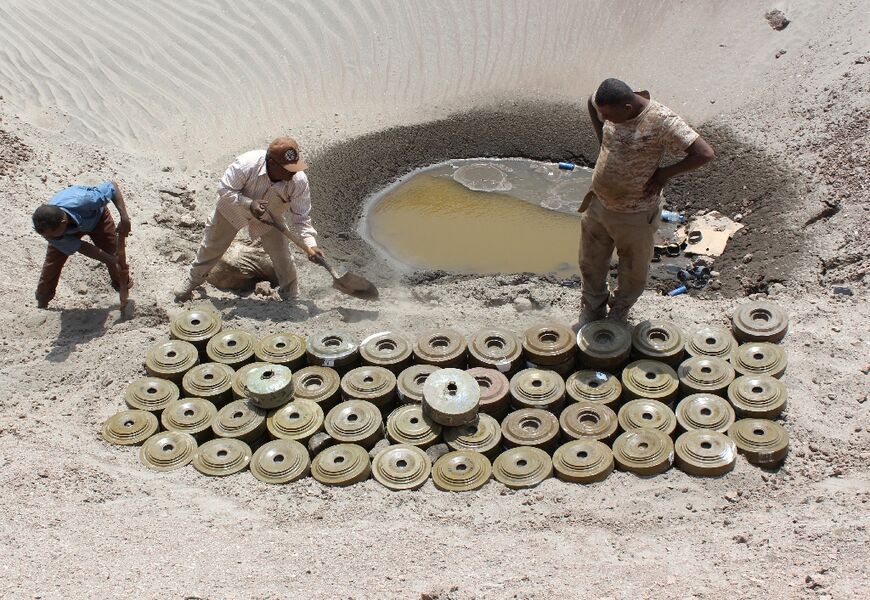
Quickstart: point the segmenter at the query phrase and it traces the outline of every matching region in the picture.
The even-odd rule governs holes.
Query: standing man
[[[58,192],[49,202],[38,207],[32,215],[33,228],[49,242],[36,293],[37,307],[45,309],[54,297],[62,270],[69,256],[78,253],[103,263],[107,266],[113,288],[119,292],[121,277],[116,256],[118,236],[130,235],[131,224],[120,188],[115,182],[105,182],[93,187],[75,185]],[[120,222],[117,228],[107,207],[108,202],[113,202],[119,212]],[[81,238],[88,235],[93,243],[85,242]],[[131,287],[132,283],[127,275],[127,288]]]
[[[630,310],[645,288],[649,266],[654,254],[654,237],[660,218],[662,190],[672,177],[697,169],[713,160],[714,152],[711,146],[681,118],[665,106],[651,99],[647,91],[634,92],[624,81],[612,78],[604,80],[588,103],[588,111],[600,145],[600,151],[594,170],[591,190],[581,205],[581,239],[579,260],[582,282],[582,307],[578,325],[605,318],[625,322]],[[607,285],[610,261],[615,246],[618,256],[617,288],[610,295]],[[666,151],[686,156],[680,161],[664,167],[659,166]]]
[[[309,183],[304,171],[308,166],[300,154],[298,142],[289,137],[280,137],[273,140],[267,150],[253,150],[240,155],[229,167],[220,181],[218,190],[219,198],[215,211],[207,222],[202,242],[187,278],[175,291],[176,301],[188,300],[195,289],[204,283],[208,274],[229,247],[239,230],[247,226],[251,240],[259,240],[272,261],[279,283],[278,293],[281,299],[297,298],[298,294],[297,272],[285,236],[268,222],[268,213],[283,219],[286,212],[290,212],[293,227],[304,242],[309,261],[323,255],[316,242],[316,233],[310,218],[311,205]]]

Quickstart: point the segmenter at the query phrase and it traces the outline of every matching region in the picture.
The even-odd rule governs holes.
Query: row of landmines
[[[150,348],[144,364],[148,375],[131,383],[124,398],[130,408],[107,419],[102,434],[111,443],[142,446],[139,459],[151,469],[170,470],[190,464],[206,475],[228,475],[248,468],[262,482],[285,483],[310,474],[325,484],[345,485],[373,477],[394,490],[420,487],[431,475],[436,487],[448,490],[476,489],[492,476],[512,487],[530,487],[553,475],[577,483],[601,481],[616,467],[646,476],[662,472],[674,465],[694,475],[720,475],[732,470],[739,450],[753,463],[768,467],[780,465],[788,450],[788,433],[775,420],[786,406],[787,392],[780,378],[788,361],[779,343],[788,329],[787,315],[771,302],[750,302],[737,307],[731,327],[702,326],[687,336],[674,324],[659,320],[644,321],[631,330],[608,320],[587,324],[575,335],[561,324],[544,324],[527,329],[522,337],[501,329],[484,329],[468,339],[450,328],[424,332],[413,345],[391,331],[374,334],[358,344],[344,332],[328,331],[305,338],[286,332],[259,338],[239,329],[223,329],[219,315],[208,310],[188,310],[172,322],[169,340]]]

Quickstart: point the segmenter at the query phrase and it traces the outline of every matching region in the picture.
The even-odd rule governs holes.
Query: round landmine
[[[194,367],[183,376],[182,387],[187,396],[198,397],[212,401],[215,405],[220,406],[230,401],[232,397],[232,385],[234,370],[227,365],[220,363],[204,363]]]
[[[193,457],[192,462],[195,469],[204,475],[213,476],[228,476],[239,472],[248,467],[252,457],[251,447],[246,443],[236,438],[216,438],[204,443],[198,448]]]
[[[140,462],[149,469],[165,472],[181,468],[190,463],[198,447],[196,440],[190,434],[170,431],[164,431],[153,435],[146,440],[140,448],[139,457]]]
[[[576,357],[571,357],[568,360],[558,364],[552,365],[544,365],[528,361],[525,362],[524,368],[529,369],[547,370],[552,371],[559,375],[562,380],[566,379],[570,375],[577,370],[577,366]]]
[[[206,348],[206,354],[211,362],[226,364],[236,370],[254,359],[254,349],[255,339],[253,335],[243,330],[237,329],[226,329],[212,337],[208,342]]]
[[[523,408],[510,413],[502,422],[501,426],[505,447],[528,446],[538,447],[549,452],[555,449],[559,438],[560,430],[559,422],[555,415],[543,409],[529,408]]]
[[[739,342],[764,342],[777,343],[785,337],[789,325],[787,313],[777,305],[768,301],[751,301],[739,305],[735,310],[732,316],[732,328],[734,336]]]
[[[443,368],[465,369],[466,365],[467,344],[465,338],[458,332],[452,329],[443,328],[425,331],[419,336],[414,346],[413,351],[416,363],[427,364]]]
[[[256,363],[258,366],[248,371],[245,380],[245,388],[252,403],[263,409],[270,410],[281,406],[292,400],[294,396],[294,386],[292,374],[289,368],[282,365],[266,363]]]
[[[439,490],[456,492],[476,490],[483,486],[490,478],[492,474],[492,466],[490,460],[484,455],[477,452],[462,450],[456,450],[443,455],[434,464],[432,470],[433,483]]]
[[[416,446],[407,444],[399,444],[386,447],[377,453],[372,462],[372,475],[380,483],[389,489],[397,491],[418,489],[424,484],[430,475],[432,466],[431,460],[425,451]]]
[[[212,402],[201,398],[182,398],[169,404],[161,414],[161,423],[164,429],[192,435],[200,444],[212,437],[211,425],[217,415],[218,410]]]
[[[309,336],[306,341],[306,354],[309,365],[331,367],[341,374],[359,364],[359,348],[357,342],[346,332],[330,330]]]
[[[666,472],[671,466],[674,459],[674,443],[668,435],[656,429],[635,429],[621,434],[614,442],[612,452],[617,467],[621,470],[631,472],[641,476],[650,476]]]
[[[171,340],[166,342],[161,342],[149,349],[146,356],[145,369],[150,376],[169,380],[177,384],[181,382],[183,377],[188,371],[199,363],[198,349],[188,342],[177,340]]]
[[[388,416],[386,424],[386,434],[388,439],[395,444],[410,444],[424,449],[438,442],[441,437],[442,427],[428,418],[423,413],[421,404],[407,404],[398,407]]]
[[[696,329],[688,336],[685,347],[686,352],[691,356],[700,357],[714,357],[729,360],[733,350],[737,345],[736,341],[729,330],[726,327],[706,325]]]
[[[363,365],[384,367],[397,376],[412,364],[412,349],[410,343],[403,337],[392,332],[380,332],[369,336],[362,341],[359,349],[361,361]]]
[[[492,471],[494,478],[509,488],[516,489],[523,489],[535,487],[553,475],[553,465],[550,456],[544,451],[538,448],[523,446],[506,450],[499,455],[492,464]]]
[[[679,383],[676,372],[669,366],[661,362],[650,360],[640,360],[631,363],[625,367],[622,374],[623,400],[629,400],[639,398],[654,399],[666,404],[672,403],[678,393]]]
[[[152,413],[142,410],[123,410],[109,417],[104,423],[102,429],[102,436],[104,440],[112,444],[121,445],[140,445],[157,432],[159,428],[158,418]]]
[[[492,328],[479,331],[472,336],[468,345],[469,356],[468,361],[470,367],[480,367],[493,369],[503,373],[511,374],[520,368],[523,363],[523,347],[519,338],[512,332],[501,329]]]
[[[713,357],[691,357],[682,362],[677,370],[681,395],[685,396],[693,394],[706,393],[720,395],[724,395],[728,387],[735,377],[734,369],[725,359]]]
[[[648,320],[638,323],[635,327],[632,334],[632,345],[636,358],[660,361],[675,367],[682,361],[685,350],[685,338],[679,327],[669,321],[657,320]]]
[[[564,405],[565,397],[565,384],[562,378],[554,371],[538,369],[524,369],[513,376],[510,381],[510,391],[513,408],[538,408],[545,409],[558,414]]]
[[[707,429],[699,429],[682,433],[674,443],[676,457],[675,462],[679,469],[691,475],[700,476],[717,477],[729,472],[734,468],[737,456],[737,450],[735,442],[723,433]]]
[[[394,403],[396,396],[396,376],[389,370],[384,367],[374,366],[364,366],[353,369],[343,376],[341,382],[342,396],[343,400],[365,400],[380,408],[389,406]]]
[[[232,391],[234,399],[248,398],[249,396],[246,384],[246,379],[251,370],[258,367],[272,364],[267,362],[252,362],[241,367],[235,371],[232,384]]]
[[[365,481],[371,474],[371,462],[368,452],[362,447],[355,444],[341,443],[325,449],[314,458],[311,465],[311,475],[322,484],[337,486],[346,486]]]
[[[617,407],[622,395],[622,386],[618,378],[606,372],[594,370],[582,370],[571,374],[565,383],[567,399],[577,402],[592,402],[605,405],[613,409]]]
[[[574,360],[577,350],[574,333],[568,328],[556,323],[547,323],[533,326],[525,330],[522,344],[526,354],[527,360],[541,366],[550,365],[558,365]]]
[[[254,345],[254,353],[257,361],[265,362],[282,365],[293,371],[300,369],[306,365],[306,343],[304,338],[296,334],[290,333],[277,333],[258,339]]]
[[[628,402],[621,407],[618,413],[618,422],[623,431],[630,431],[638,429],[654,429],[670,435],[676,430],[677,421],[674,412],[666,405],[656,400],[640,398]]]
[[[628,360],[632,346],[631,334],[628,328],[619,322],[602,320],[588,323],[582,326],[577,333],[576,342],[578,349],[579,362],[583,367],[606,371],[614,371]]]
[[[297,480],[308,475],[310,471],[310,461],[308,452],[306,447],[297,441],[289,439],[276,439],[260,446],[251,458],[250,469],[255,478],[265,483],[274,484],[283,484]]]
[[[293,374],[294,388],[293,396],[295,400],[303,399],[312,401],[320,405],[325,413],[336,405],[340,399],[340,384],[341,378],[338,372],[328,367],[310,366],[299,370]]]
[[[322,408],[314,401],[303,399],[296,399],[291,402],[270,412],[266,420],[266,426],[269,434],[272,438],[294,440],[304,444],[314,435],[323,430],[324,422],[324,414]]]
[[[219,313],[211,309],[205,308],[197,308],[181,312],[172,321],[170,327],[170,338],[188,342],[196,346],[198,350],[205,351],[208,340],[222,330],[222,322]]]
[[[423,387],[423,398],[422,405],[423,413],[435,422],[448,427],[454,427],[474,421],[478,414],[480,391],[477,381],[465,371],[449,368],[443,368],[427,377]]]
[[[683,431],[700,430],[711,430],[726,433],[735,420],[735,412],[731,405],[723,398],[717,395],[703,393],[690,395],[681,400],[677,406],[675,414],[679,426]]]
[[[380,440],[384,438],[384,431],[382,417],[378,408],[369,402],[358,400],[350,400],[339,404],[329,411],[325,419],[324,425],[326,433],[339,443],[348,443],[357,444],[369,450]]]
[[[578,401],[570,405],[563,410],[559,418],[563,439],[591,439],[601,441],[610,441],[615,434],[619,425],[616,413],[604,404],[584,401]]]
[[[227,438],[234,438],[250,444],[260,438],[266,430],[266,411],[256,406],[248,399],[241,399],[229,403],[220,410],[212,423],[212,431],[216,437]]]
[[[467,450],[481,453],[492,459],[498,455],[501,441],[501,427],[496,419],[486,414],[479,414],[477,419],[473,422],[457,427],[448,428],[444,430],[444,440],[451,450]]]
[[[778,379],[783,375],[787,367],[787,354],[783,348],[772,343],[758,342],[750,342],[737,347],[732,354],[731,363],[737,374],[741,376],[748,376],[767,375]]]
[[[768,375],[740,376],[732,382],[728,389],[727,395],[737,414],[742,418],[755,418],[774,419],[782,413],[787,404],[787,388],[783,382]]]
[[[766,467],[774,467],[782,463],[788,453],[789,437],[787,430],[779,424],[771,420],[751,418],[736,421],[728,431],[728,435],[736,444],[738,451],[746,456],[747,460],[751,463]]]
[[[588,439],[579,439],[562,444],[555,452],[552,460],[556,477],[564,481],[588,484],[605,480],[614,469],[614,462],[612,452],[607,445],[599,441]]]
[[[510,402],[510,385],[506,376],[498,370],[481,367],[475,367],[467,371],[478,383],[480,390],[479,413],[484,413],[494,417],[498,422],[505,417],[508,411]]]
[[[174,382],[156,377],[143,377],[133,381],[126,389],[124,399],[128,407],[135,410],[143,410],[155,413],[158,417],[167,405],[180,397],[180,390]]]
[[[397,378],[397,394],[398,400],[402,403],[422,403],[423,395],[423,387],[427,378],[433,373],[441,368],[434,365],[424,364],[417,364],[407,368],[402,371]]]

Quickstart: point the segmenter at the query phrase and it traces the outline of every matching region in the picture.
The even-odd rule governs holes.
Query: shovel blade
[[[377,288],[371,282],[360,276],[350,272],[346,272],[339,277],[333,280],[333,287],[342,293],[363,299],[372,300],[377,299],[379,295]]]

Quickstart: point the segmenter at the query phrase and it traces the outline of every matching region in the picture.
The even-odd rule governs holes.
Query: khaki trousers
[[[607,210],[594,195],[581,217],[581,240],[579,254],[579,261],[582,283],[582,298],[583,306],[592,310],[604,310],[607,305],[628,308],[634,304],[643,292],[647,279],[649,266],[654,254],[654,237],[659,225],[661,207],[657,206],[649,211],[633,213],[621,213]],[[611,298],[607,284],[610,262],[615,247],[618,255],[618,267],[617,286]]]

